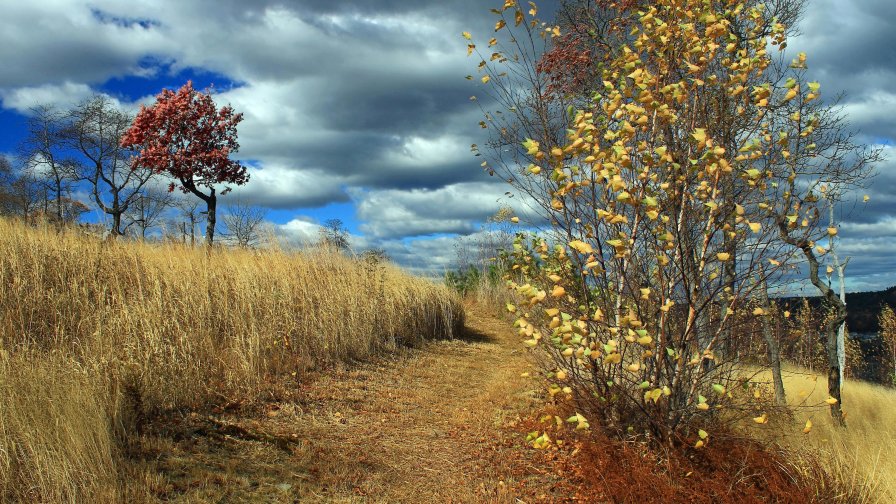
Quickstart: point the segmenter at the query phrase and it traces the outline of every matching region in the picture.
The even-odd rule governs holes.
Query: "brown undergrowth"
[[[765,445],[745,437],[718,435],[704,448],[696,449],[689,446],[657,447],[638,441],[624,441],[609,439],[597,431],[575,432],[556,419],[570,414],[567,408],[551,405],[517,425],[520,436],[527,431],[548,432],[552,440],[551,447],[538,451],[536,464],[550,469],[557,481],[554,488],[556,502],[712,504],[719,503],[790,503],[851,502],[847,495],[830,487],[819,489],[816,480],[825,476],[820,471],[806,465],[807,459],[793,457],[791,453],[774,445]]]

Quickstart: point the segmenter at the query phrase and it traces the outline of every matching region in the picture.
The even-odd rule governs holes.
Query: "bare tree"
[[[185,244],[188,235],[191,246],[195,245],[196,234],[196,230],[203,220],[203,212],[199,211],[200,202],[191,198],[181,198],[173,205],[179,210],[181,221],[180,219],[177,226],[181,233],[181,240]]]
[[[18,206],[14,192],[14,188],[17,178],[14,173],[12,165],[9,160],[5,157],[0,156],[0,215],[16,215]]]
[[[142,190],[153,175],[152,170],[145,168],[133,168],[131,160],[132,152],[121,146],[121,140],[126,130],[130,127],[132,119],[129,115],[118,109],[110,99],[101,95],[97,95],[74,108],[70,114],[70,123],[64,132],[69,146],[77,151],[83,160],[83,178],[90,183],[94,200],[97,206],[112,219],[110,230],[112,236],[119,236],[123,234],[122,217],[140,196]]]
[[[126,232],[132,225],[137,231],[141,239],[147,238],[147,232],[158,225],[164,215],[165,211],[172,207],[174,203],[174,198],[170,192],[150,189],[138,194],[131,204],[125,215],[128,222],[124,229]]]
[[[52,192],[52,186],[46,178],[35,175],[33,170],[27,167],[21,170],[16,170],[7,158],[0,157],[0,215],[20,216],[27,221],[31,221],[40,215],[51,218],[55,222],[65,222],[76,220],[80,214],[87,210],[84,205],[65,196],[56,199]]]
[[[228,206],[223,218],[225,229],[223,234],[237,245],[241,247],[252,247],[257,246],[261,239],[261,228],[267,213],[263,208],[246,204],[241,202]]]
[[[348,232],[341,219],[328,219],[320,230],[320,243],[334,247],[339,250],[345,251],[349,249]]]
[[[59,222],[64,222],[69,218],[64,213],[63,198],[67,197],[78,178],[77,163],[66,154],[63,138],[67,125],[66,116],[51,106],[39,105],[31,109],[32,114],[27,121],[27,134],[19,149],[25,170],[29,174],[30,182],[43,186],[37,192],[43,193],[44,211],[47,215],[54,215]]]

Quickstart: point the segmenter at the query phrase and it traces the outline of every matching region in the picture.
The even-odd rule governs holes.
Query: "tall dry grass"
[[[0,219],[0,501],[43,502],[115,502],[132,490],[122,479],[120,463],[132,435],[150,414],[170,408],[199,408],[231,400],[250,400],[263,392],[273,376],[300,376],[308,369],[371,357],[402,345],[415,345],[429,338],[451,338],[464,322],[461,304],[447,288],[411,276],[386,263],[352,259],[325,249],[299,254],[275,250],[210,250],[173,245],[105,242],[71,231],[29,227]]]
[[[755,434],[778,441],[800,460],[797,465],[807,468],[812,465],[823,469],[808,471],[817,484],[820,496],[840,493],[844,502],[891,503],[896,502],[896,458],[891,454],[896,453],[896,390],[856,380],[846,380],[842,394],[847,426],[843,428],[835,426],[830,416],[829,407],[823,402],[828,399],[826,375],[791,367],[783,371],[784,383],[788,401],[794,418],[792,422],[770,422]],[[809,433],[802,433],[807,420],[811,421],[812,427]]]

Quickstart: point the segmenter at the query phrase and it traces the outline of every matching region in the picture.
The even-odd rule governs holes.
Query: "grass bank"
[[[788,401],[794,408],[796,432],[785,433],[785,444],[799,453],[808,453],[814,461],[828,466],[829,481],[819,481],[818,485],[833,484],[840,488],[847,488],[853,491],[855,500],[872,503],[896,503],[896,460],[891,456],[896,448],[896,390],[856,380],[846,380],[842,393],[847,425],[844,429],[834,425],[824,400],[828,398],[826,375],[793,369],[784,373]],[[801,430],[807,420],[812,422],[812,430],[805,434]]]
[[[364,359],[404,345],[415,345],[431,338],[452,338],[463,322],[463,307],[449,289],[407,274],[388,263],[358,260],[325,249],[298,254],[277,250],[235,250],[103,241],[76,232],[30,227],[0,219],[0,501],[45,502],[114,502],[138,497],[142,475],[129,474],[125,463],[130,445],[148,418],[162,410],[199,409],[235,401],[246,402],[275,392],[284,377],[299,380],[307,370]]]

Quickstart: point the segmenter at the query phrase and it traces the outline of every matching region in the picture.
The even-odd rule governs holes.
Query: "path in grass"
[[[436,342],[373,363],[320,375],[304,384],[296,400],[274,403],[249,416],[245,412],[216,415],[214,420],[240,427],[248,433],[262,433],[296,441],[286,446],[242,436],[238,429],[228,435],[207,435],[215,429],[194,428],[192,435],[156,438],[155,457],[149,456],[155,495],[178,502],[516,502],[520,494],[536,498],[550,489],[550,478],[533,462],[513,425],[534,406],[536,382],[522,375],[533,368],[525,351],[515,338],[511,326],[474,306],[467,308],[468,327],[462,339]]]

